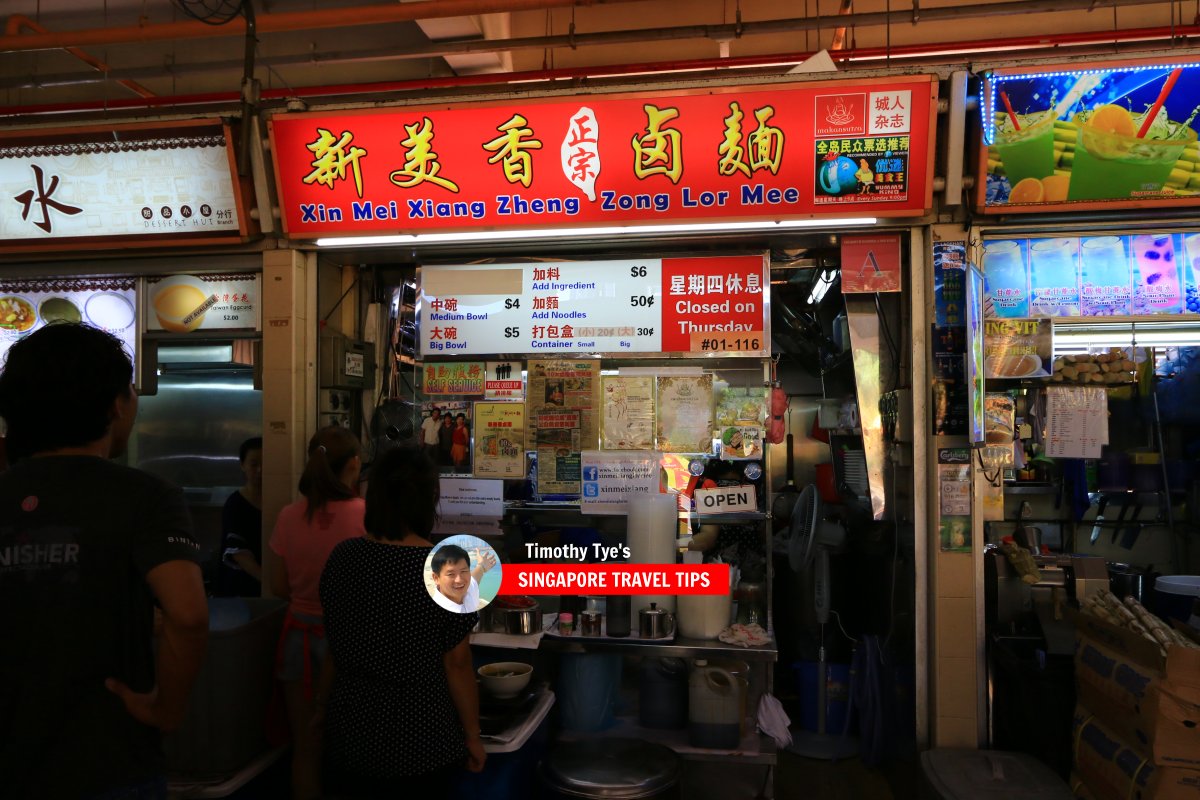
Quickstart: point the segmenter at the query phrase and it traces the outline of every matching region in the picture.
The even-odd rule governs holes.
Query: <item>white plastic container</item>
[[[1186,623],[1192,615],[1194,605],[1197,597],[1200,597],[1200,575],[1159,576],[1154,583],[1156,613],[1165,619],[1177,619]]]
[[[732,596],[727,593],[723,595],[679,595],[677,599],[677,626],[679,634],[685,638],[711,640],[717,639],[718,635],[730,624],[732,605]]]
[[[748,687],[747,680],[735,676],[726,669],[709,665],[706,660],[696,660],[689,680],[689,741],[692,746],[719,749],[734,749],[739,746],[741,738],[741,710],[744,706],[744,697]]]

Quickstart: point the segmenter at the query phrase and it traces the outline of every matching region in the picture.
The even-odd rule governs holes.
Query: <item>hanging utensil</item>
[[[777,491],[772,504],[772,516],[777,522],[786,524],[790,519],[799,491],[794,482],[794,437],[790,430],[786,437],[786,458],[785,462],[786,476],[786,483]]]
[[[1095,544],[1098,540],[1101,530],[1101,524],[1104,520],[1104,513],[1110,498],[1107,494],[1102,494],[1099,501],[1099,506],[1090,537],[1090,543]]]
[[[1122,495],[1121,500],[1121,504],[1116,521],[1113,527],[1113,531],[1110,537],[1110,544],[1115,544],[1122,527],[1127,512],[1129,508],[1129,500],[1128,495]]]
[[[1130,524],[1120,530],[1121,535],[1120,546],[1126,549],[1132,549],[1136,542],[1141,530],[1141,524],[1138,520],[1142,509],[1142,502],[1140,498],[1135,501],[1133,512],[1130,518]]]

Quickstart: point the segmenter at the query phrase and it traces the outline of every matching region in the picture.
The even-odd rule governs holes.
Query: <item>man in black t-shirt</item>
[[[13,344],[0,377],[0,413],[7,425],[7,452],[14,465],[0,476],[0,627],[5,647],[0,669],[0,795],[17,798],[166,797],[165,765],[159,733],[178,727],[206,645],[208,614],[195,543],[181,491],[150,475],[109,461],[124,452],[138,408],[130,361],[116,337],[84,325],[57,322]],[[155,600],[162,612],[155,658]]]

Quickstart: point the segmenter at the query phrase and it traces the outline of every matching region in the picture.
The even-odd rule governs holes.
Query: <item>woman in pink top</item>
[[[303,498],[279,511],[269,549],[276,555],[270,588],[278,596],[290,601],[277,654],[277,676],[283,683],[293,741],[292,794],[298,800],[320,797],[318,747],[311,723],[315,708],[313,700],[320,665],[326,649],[319,584],[324,565],[334,547],[343,540],[364,535],[364,502],[357,493],[361,464],[359,441],[347,430],[336,425],[319,430],[308,443],[308,461],[298,486]]]

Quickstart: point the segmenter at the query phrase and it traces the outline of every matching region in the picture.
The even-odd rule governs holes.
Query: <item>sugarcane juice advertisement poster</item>
[[[985,243],[983,260],[987,286],[986,315],[990,318],[1050,317],[1054,318],[1180,315],[1200,313],[1200,232],[1173,233],[1146,232],[1123,235],[990,240]]]
[[[754,87],[724,87],[690,92],[507,100],[501,103],[279,115],[268,124],[285,228],[289,236],[527,228],[791,218],[812,215],[920,216],[932,206],[932,122],[936,113],[937,78],[925,75]]]
[[[1075,209],[1187,205],[1200,205],[1200,151],[1197,144],[1197,115],[1200,110],[1200,62],[1194,58],[1092,64],[1076,69],[1057,67],[996,70],[986,77],[981,105],[983,142],[977,203],[988,213],[1042,212],[1049,206],[1068,206]]]

